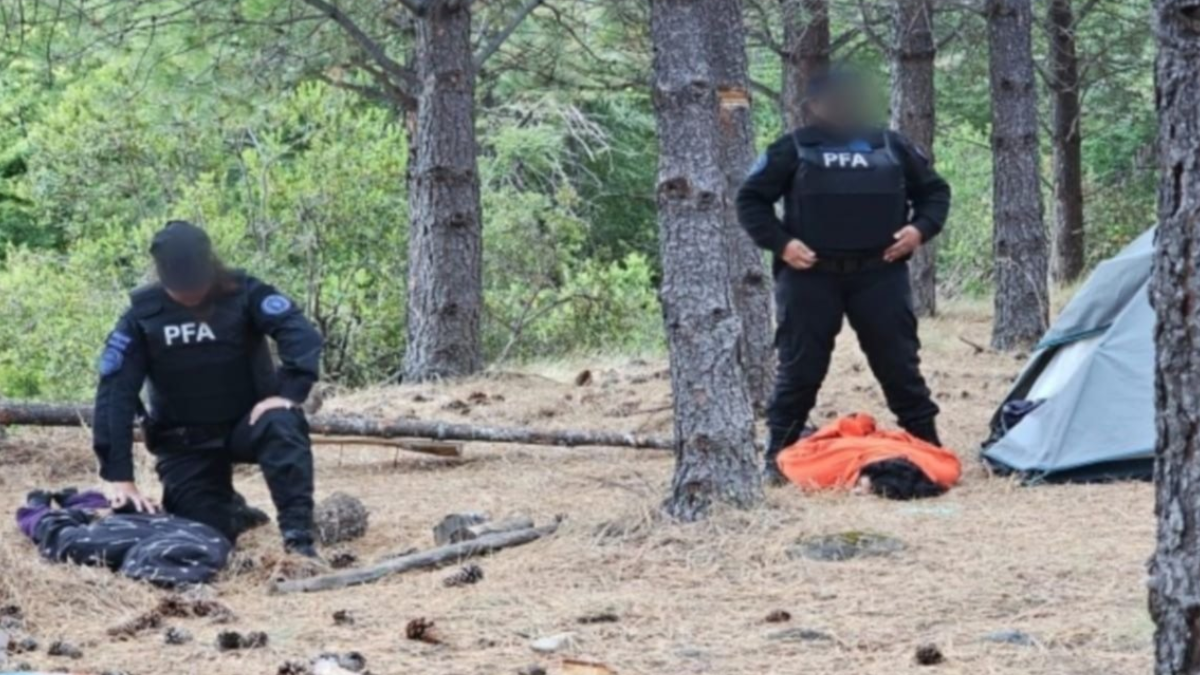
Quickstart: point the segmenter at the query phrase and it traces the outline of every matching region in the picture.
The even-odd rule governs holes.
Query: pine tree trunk
[[[1196,272],[1200,249],[1200,70],[1200,5],[1194,0],[1155,0],[1155,14],[1159,48],[1156,77],[1160,154],[1158,204],[1159,225],[1151,297],[1158,319],[1155,333],[1156,357],[1157,458],[1155,476],[1158,526],[1157,547],[1150,564],[1149,605],[1156,624],[1156,675],[1200,675],[1200,531],[1200,413],[1195,382],[1200,381],[1200,302],[1200,276]]]
[[[689,521],[704,518],[717,501],[747,508],[760,503],[763,497],[756,461],[753,416],[738,353],[741,327],[730,289],[731,266],[725,253],[728,239],[725,219],[727,190],[718,135],[713,132],[718,123],[718,94],[710,71],[704,5],[694,0],[651,0],[651,34],[654,46],[653,96],[660,147],[657,192],[663,270],[662,299],[669,350],[675,417],[676,468],[671,495],[663,507],[674,518]]]
[[[891,105],[891,126],[906,136],[932,160],[936,124],[935,109],[934,61],[936,54],[936,44],[933,33],[933,0],[894,0],[895,46],[892,54]],[[936,312],[936,240],[925,244],[912,258],[910,265],[915,312],[920,316],[933,316]]]
[[[1036,343],[1048,326],[1047,247],[1040,182],[1037,109],[1034,65],[1031,46],[1032,0],[988,0],[987,8],[989,40],[992,113],[994,251],[996,288],[992,344],[995,348],[1005,350],[1026,348]]]
[[[482,227],[474,116],[475,73],[471,39],[471,17],[467,4],[459,0],[433,0],[417,23],[417,63],[421,83],[409,187],[410,223],[407,345],[404,361],[404,376],[408,380],[466,376],[481,369],[480,321],[482,309]]]
[[[740,349],[748,393],[755,410],[764,411],[772,390],[775,360],[773,338],[773,302],[771,288],[762,253],[739,224],[735,204],[736,194],[755,158],[753,121],[750,103],[748,66],[741,0],[702,0],[707,21],[713,78],[718,94],[718,137],[726,183],[725,221],[727,233],[733,300],[742,325]]]
[[[1051,0],[1048,11],[1050,76],[1053,101],[1053,134],[1055,215],[1051,271],[1054,279],[1061,282],[1073,282],[1083,273],[1085,261],[1081,141],[1081,114],[1079,64],[1076,51],[1075,22],[1071,0]]]
[[[782,95],[784,118],[788,129],[794,129],[803,125],[806,121],[803,102],[807,85],[812,76],[829,68],[831,55],[831,44],[828,0],[780,0],[784,27],[784,40],[788,53],[783,60]]]

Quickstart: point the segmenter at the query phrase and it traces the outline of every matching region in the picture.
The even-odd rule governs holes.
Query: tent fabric
[[[858,482],[862,469],[868,465],[890,459],[907,459],[923,471],[933,482],[946,488],[953,486],[961,478],[961,462],[955,453],[925,442],[905,432],[880,430],[871,416],[864,414],[842,417],[785,449],[776,460],[780,470],[791,482],[805,489],[853,488]]]
[[[984,459],[1001,470],[1047,480],[1081,478],[1089,479],[1148,478],[1151,471],[1155,441],[1154,395],[1154,313],[1150,305],[1149,290],[1154,234],[1150,229],[1114,258],[1099,266],[1050,328],[1004,402],[1019,400],[1042,400],[1040,405],[983,451]]]

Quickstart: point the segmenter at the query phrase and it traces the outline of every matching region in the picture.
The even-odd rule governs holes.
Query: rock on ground
[[[322,546],[328,546],[359,538],[365,535],[368,528],[369,512],[361,500],[342,492],[338,492],[330,496],[317,505],[314,514],[314,520],[318,540]]]

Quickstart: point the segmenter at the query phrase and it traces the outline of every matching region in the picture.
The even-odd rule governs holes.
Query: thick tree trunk
[[[1054,279],[1060,282],[1073,282],[1083,273],[1085,261],[1081,142],[1081,114],[1079,64],[1076,51],[1075,20],[1070,0],[1051,0],[1048,9],[1050,84],[1053,100],[1053,135],[1055,215],[1051,271]]]
[[[718,94],[710,71],[704,5],[693,0],[651,0],[651,33],[654,46],[653,96],[660,146],[657,197],[663,265],[662,300],[669,348],[675,416],[676,469],[671,494],[664,507],[671,516],[687,521],[705,518],[715,501],[748,508],[761,502],[763,495],[756,463],[753,416],[738,353],[741,327],[730,289],[730,264],[726,254],[726,180],[721,168],[722,154],[715,129],[718,123]]]
[[[784,27],[785,46],[788,51],[783,60],[782,95],[784,119],[788,129],[798,128],[806,122],[803,102],[807,85],[812,76],[829,68],[831,55],[831,42],[828,0],[780,0]]]
[[[470,13],[466,3],[456,0],[432,0],[417,24],[417,64],[421,87],[414,140],[414,165],[410,167],[410,223],[407,345],[404,360],[405,379],[416,380],[469,375],[481,369],[480,321],[482,310],[482,227],[474,116],[475,69],[473,62]]]
[[[733,298],[742,326],[740,349],[748,393],[755,410],[764,411],[772,389],[774,372],[773,309],[771,286],[762,253],[739,224],[735,204],[736,194],[755,158],[753,122],[750,103],[748,67],[741,0],[702,0],[707,21],[713,78],[718,94],[718,132],[726,183],[725,221]]]
[[[987,0],[992,116],[994,252],[996,285],[994,322],[992,343],[995,348],[1005,350],[1029,347],[1037,342],[1047,327],[1048,315],[1047,248],[1040,180],[1037,109],[1034,65],[1031,46],[1032,0]]]
[[[891,104],[891,126],[906,136],[932,160],[936,125],[935,106],[934,62],[936,54],[936,44],[933,33],[933,0],[895,0],[894,17],[895,46],[892,53]],[[936,240],[927,243],[916,253],[910,263],[910,274],[912,281],[914,307],[918,316],[933,316],[936,312]]]
[[[1196,274],[1200,257],[1200,70],[1200,7],[1195,0],[1155,0],[1155,12],[1159,49],[1156,72],[1156,96],[1159,119],[1160,163],[1158,201],[1159,226],[1151,295],[1156,314],[1156,405],[1157,413],[1156,512],[1158,520],[1157,548],[1150,564],[1149,605],[1156,624],[1156,675],[1200,675],[1200,504],[1200,406],[1195,382],[1200,381],[1200,274]]]

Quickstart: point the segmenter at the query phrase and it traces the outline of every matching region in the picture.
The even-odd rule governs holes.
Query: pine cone
[[[410,621],[406,627],[406,639],[425,642],[431,644],[441,644],[441,639],[436,635],[435,623],[424,618],[417,618]]]
[[[467,585],[472,585],[480,581],[484,578],[484,572],[478,565],[471,564],[452,575],[442,580],[445,587],[457,587]]]

